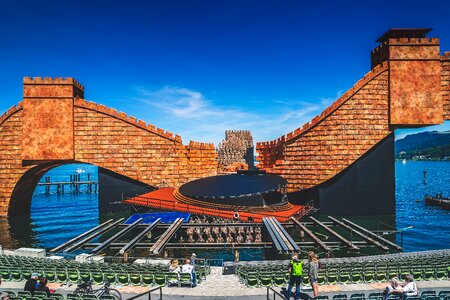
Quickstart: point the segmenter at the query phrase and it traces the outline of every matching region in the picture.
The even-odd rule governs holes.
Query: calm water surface
[[[450,197],[450,162],[409,162],[405,164],[396,161],[396,188],[397,206],[396,225],[402,234],[397,234],[397,242],[401,243],[403,234],[403,244],[405,251],[450,248],[450,211],[446,211],[433,207],[427,207],[424,203],[424,194],[442,193]],[[53,187],[50,195],[46,194],[44,187],[37,187],[33,197],[30,220],[23,217],[11,219],[9,226],[6,222],[0,223],[0,243],[6,248],[12,248],[22,246],[29,246],[51,248],[59,245],[77,235],[82,233],[108,219],[120,216],[128,216],[129,212],[114,214],[99,214],[97,194],[88,192],[82,189],[79,194],[68,193],[58,195]],[[71,174],[75,174],[77,169],[83,180],[87,178],[87,173],[91,173],[91,180],[97,180],[97,168],[89,165],[66,165],[49,171],[46,176],[51,176],[52,181],[60,180],[66,182]],[[383,224],[393,225],[394,221],[392,217],[385,216],[359,217],[354,218],[356,222],[375,230],[390,227]],[[241,251],[241,259],[257,259],[264,256],[264,251],[245,251]],[[233,260],[231,252],[214,251],[203,254],[211,258],[218,257]],[[188,253],[182,251],[176,254],[183,256]],[[428,172],[424,178],[424,171]]]

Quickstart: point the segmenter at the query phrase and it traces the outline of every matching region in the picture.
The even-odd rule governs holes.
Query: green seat
[[[258,277],[257,275],[248,275],[246,279],[246,285],[249,287],[257,287],[259,286],[259,282]]]
[[[375,281],[380,282],[384,282],[388,280],[388,277],[387,270],[377,270],[376,273],[375,277]]]
[[[364,282],[369,283],[371,283],[375,281],[375,276],[374,272],[370,271],[366,272],[364,272]]]
[[[71,269],[67,271],[67,275],[68,281],[72,283],[76,283],[80,281],[80,278],[78,270]]]
[[[51,299],[52,298],[60,300],[64,300],[65,299],[64,295],[63,295],[60,293],[52,293],[51,295]]]
[[[130,282],[131,284],[136,286],[141,285],[141,283],[142,279],[141,274],[137,273],[132,273],[131,275],[130,273],[129,279],[130,277]]]
[[[94,272],[96,273],[91,273],[92,279],[95,284],[102,284],[104,281],[104,274],[100,272]]]
[[[339,272],[339,283],[343,284],[347,284],[351,282],[351,273],[347,271],[343,271]]]
[[[80,271],[79,275],[80,279],[82,282],[86,282],[91,280],[91,273],[88,271]]]
[[[259,279],[260,285],[266,287],[272,286],[272,276],[268,274],[260,274]]]
[[[142,277],[142,283],[145,285],[149,286],[153,285],[154,281],[153,275],[151,274],[143,274]]]
[[[17,296],[21,298],[32,297],[32,294],[28,291],[18,291],[17,294]]]
[[[56,271],[56,281],[60,283],[66,283],[68,279],[67,274],[68,273],[64,270],[61,269]]]
[[[121,283],[119,284],[128,285],[129,283],[129,277],[128,273],[120,273],[116,275],[117,279],[117,282]]]
[[[154,282],[154,284],[158,286],[166,286],[166,278],[165,274],[161,273],[157,273],[153,276]]]
[[[22,281],[22,275],[20,271],[18,270],[13,270],[11,273],[11,279],[14,281]]]
[[[347,300],[347,295],[343,294],[336,294],[338,295],[334,295],[332,299],[335,300]]]
[[[447,269],[444,267],[437,267],[435,271],[435,278],[438,280],[444,280],[448,278],[447,275]]]
[[[318,285],[321,285],[326,284],[326,275],[324,273],[320,273],[319,271],[317,281]]]
[[[9,269],[3,268],[1,269],[0,270],[0,275],[1,275],[3,280],[6,281],[12,280],[11,279],[11,273]]]
[[[47,278],[48,282],[55,282],[56,280],[56,274],[54,269],[45,269],[43,273],[46,278]]]
[[[436,296],[436,292],[434,291],[423,291],[421,294],[421,298],[424,299],[428,298],[429,297]]]
[[[422,270],[420,269],[414,269],[412,273],[413,276],[415,280],[419,281],[423,279],[423,277]]]
[[[423,271],[423,276],[422,276],[424,280],[429,281],[434,280],[436,278],[435,273],[435,269],[433,268],[425,268]]]
[[[42,299],[48,297],[46,292],[42,291],[35,291],[34,293],[34,297],[36,297],[40,299]]]
[[[327,272],[327,283],[330,284],[337,284],[338,280],[339,276],[338,278],[338,273],[334,271],[330,272]]]
[[[316,300],[329,300],[329,297],[324,295],[320,295],[314,298]]]
[[[29,300],[40,300],[40,298],[36,297],[27,297],[24,299]]]
[[[170,272],[171,273],[167,273],[166,276],[167,285],[178,285],[179,283],[179,277],[178,273]]]
[[[78,294],[73,294],[71,293],[66,295],[66,300],[82,300],[82,296]]]
[[[280,287],[285,286],[287,282],[285,277],[284,274],[285,273],[278,272],[274,274],[273,279],[273,284],[278,287]]]
[[[105,274],[104,272],[104,277],[109,283],[114,284],[115,284],[117,279],[116,280],[116,275],[115,273],[107,272]]]
[[[29,280],[31,277],[32,272],[31,271],[27,269],[28,270],[21,270],[22,279],[25,280]]]

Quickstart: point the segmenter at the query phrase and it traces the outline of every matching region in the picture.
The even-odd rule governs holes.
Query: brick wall
[[[28,169],[22,167],[22,161],[21,157],[22,151],[22,145],[21,141],[22,133],[22,107],[20,103],[18,106],[12,108],[0,118],[0,188],[0,216],[8,214],[9,200],[16,184],[23,174]]]
[[[359,82],[319,116],[315,117],[311,122],[275,141],[257,144],[259,166],[270,172],[277,173],[288,179],[290,192],[314,186],[323,182],[333,177],[355,161],[391,132],[389,128],[388,101],[388,72],[387,63],[378,66],[370,72]]]
[[[184,146],[180,137],[114,110],[76,97],[73,102],[73,114],[74,158],[68,157],[62,160],[56,160],[51,162],[34,160],[27,165],[22,156],[24,152],[23,135],[27,134],[23,129],[23,121],[24,111],[22,102],[17,106],[13,107],[0,117],[0,218],[10,214],[25,212],[29,209],[31,197],[36,184],[42,175],[51,168],[74,161],[93,164],[110,170],[156,187],[170,186],[177,187],[188,181],[217,174],[217,158],[213,144],[192,142]],[[44,129],[40,134],[46,134]]]
[[[442,79],[441,83],[441,87],[442,97],[443,107],[444,119],[446,120],[450,120],[450,52],[445,52],[444,56],[442,57],[441,64]]]
[[[190,142],[187,146],[182,144],[180,137],[140,121],[97,104],[80,99],[75,99],[74,116],[75,160],[93,164],[156,187],[170,186],[177,187],[188,181],[217,174],[217,162],[213,144]]]

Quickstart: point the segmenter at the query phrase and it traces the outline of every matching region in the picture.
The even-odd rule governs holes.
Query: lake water
[[[412,251],[434,249],[450,248],[450,211],[445,211],[438,208],[424,206],[424,195],[441,193],[450,197],[450,162],[409,162],[405,164],[396,161],[396,186],[397,208],[396,220],[397,228],[402,234],[397,233],[397,243],[400,243],[403,235],[403,244],[405,251]],[[129,215],[129,212],[114,214],[99,214],[97,193],[89,193],[83,188],[79,194],[57,194],[53,187],[50,195],[46,194],[44,187],[38,186],[35,191],[32,203],[30,219],[20,217],[12,218],[9,226],[6,222],[0,223],[0,243],[6,248],[13,248],[21,246],[28,246],[50,248],[59,245],[73,237],[84,232],[110,218]],[[66,165],[49,171],[46,176],[50,176],[52,181],[60,180],[65,181],[78,170],[82,179],[86,179],[89,172],[92,180],[97,180],[97,168],[89,165]],[[264,254],[257,251],[245,251],[241,251],[241,259],[256,259]],[[222,257],[232,260],[232,253],[226,253],[226,257],[220,251],[211,253],[209,257]],[[370,218],[359,217],[359,223]],[[390,219],[383,216],[378,216],[379,220]],[[424,171],[428,172],[424,180]]]

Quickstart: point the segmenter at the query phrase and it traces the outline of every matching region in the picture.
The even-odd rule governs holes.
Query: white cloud
[[[238,129],[246,129],[251,130],[255,141],[263,141],[275,139],[303,125],[331,104],[336,99],[322,98],[315,103],[296,100],[276,100],[264,103],[266,108],[255,110],[247,110],[242,107],[218,104],[207,98],[200,92],[185,88],[167,86],[158,90],[151,90],[143,88],[137,89],[138,94],[136,98],[142,111],[142,104],[146,105],[146,112],[150,113],[150,119],[146,118],[154,125],[178,134],[183,138],[183,142],[187,143],[191,140],[219,143],[223,139],[225,130]]]

